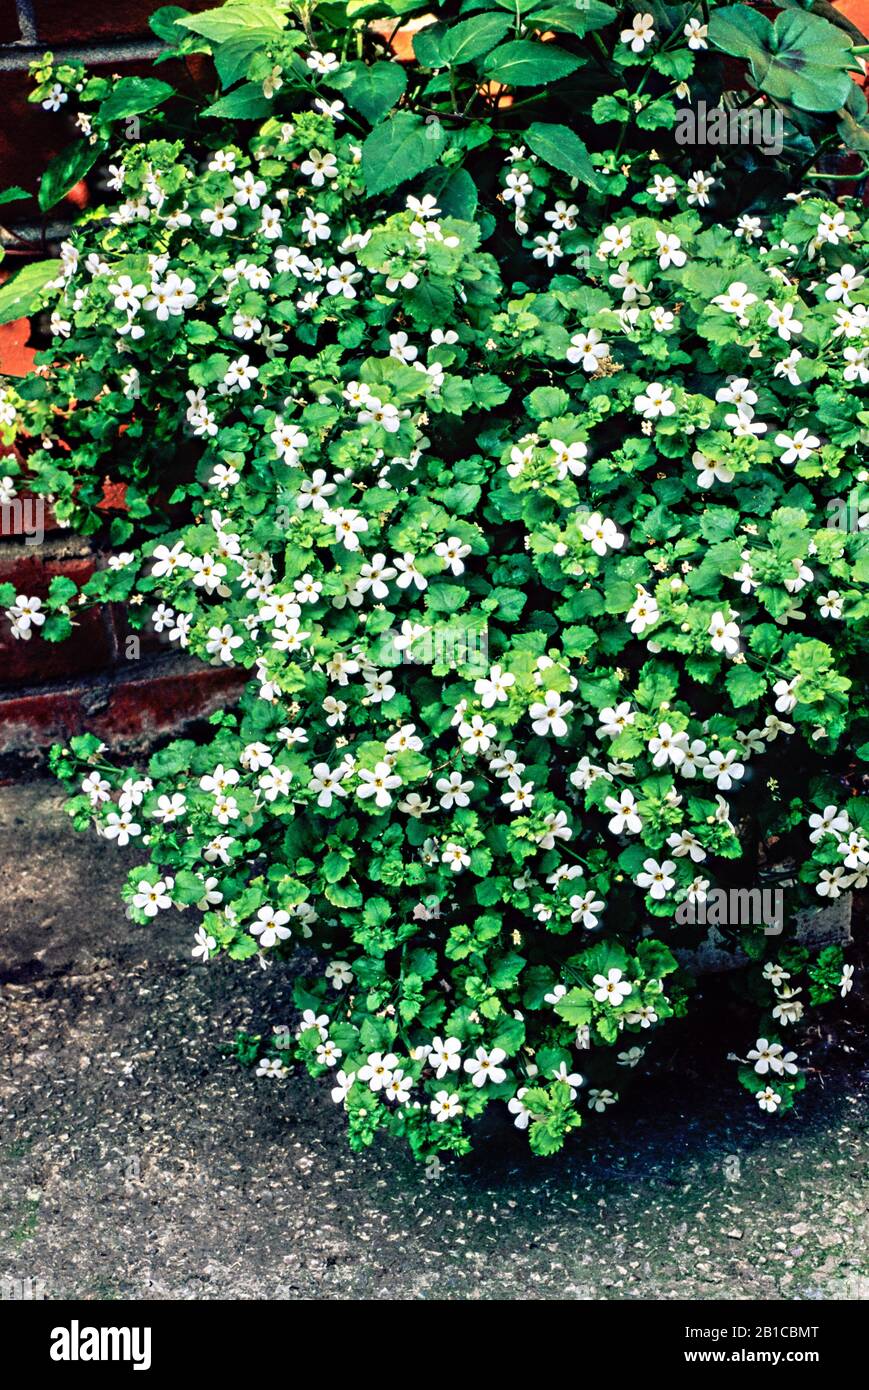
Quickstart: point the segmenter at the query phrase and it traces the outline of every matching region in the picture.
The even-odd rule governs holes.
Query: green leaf
[[[57,278],[60,270],[60,260],[50,259],[25,265],[11,280],[0,286],[0,324],[5,324],[30,314],[36,309],[40,292],[51,279]]]
[[[344,94],[349,104],[359,111],[372,126],[376,125],[398,101],[406,89],[407,79],[405,71],[399,64],[390,62],[377,62],[371,65],[361,62],[342,65],[331,81],[331,85]]]
[[[272,36],[272,31],[261,27],[238,34],[216,47],[214,53],[214,63],[224,89],[228,88],[240,79],[248,75],[251,59],[261,51],[265,42]]]
[[[754,702],[762,696],[766,688],[766,683],[762,675],[754,671],[746,665],[731,666],[725,679],[725,683],[730,694],[733,705],[738,708]]]
[[[387,191],[414,177],[437,162],[443,150],[446,139],[443,127],[436,119],[427,125],[418,115],[407,112],[399,112],[377,127],[367,136],[362,149],[362,174],[368,194],[374,195]]]
[[[55,206],[90,170],[102,152],[103,147],[98,144],[93,146],[84,141],[80,141],[63,151],[51,161],[41,179],[38,196],[39,207],[44,213]]]
[[[286,16],[280,13],[276,5],[266,0],[251,0],[251,3],[222,5],[194,16],[188,15],[177,20],[178,25],[204,37],[210,42],[221,44],[236,35],[254,28],[265,28],[277,34],[287,26]]]
[[[584,0],[583,4],[567,5],[557,3],[551,6],[537,5],[522,19],[525,25],[545,30],[566,31],[579,37],[604,27],[616,19],[619,11],[599,0]]]
[[[532,151],[547,164],[578,179],[597,192],[607,191],[605,181],[592,165],[588,150],[583,141],[568,128],[562,125],[536,122],[529,127],[525,139]]]
[[[271,102],[263,95],[261,83],[247,82],[204,109],[201,114],[205,117],[228,118],[238,120],[259,119],[271,113]]]
[[[126,77],[116,83],[110,95],[102,102],[97,114],[99,121],[109,122],[122,119],[126,117],[147,112],[160,105],[176,92],[170,84],[154,78]]]
[[[27,191],[17,186],[13,186],[0,193],[0,205],[22,200],[31,196]]]
[[[517,40],[501,45],[490,54],[482,67],[486,77],[512,87],[539,86],[557,81],[576,71],[584,61],[550,43],[542,43],[529,40]]]
[[[176,27],[176,20],[182,20],[190,15],[188,11],[178,6],[168,5],[159,8],[150,16],[149,26],[154,34],[166,43],[175,45],[180,42],[183,36],[180,28]]]
[[[512,16],[495,12],[487,12],[450,26],[440,41],[440,56],[442,63],[452,66],[479,58],[494,48],[512,27]]]
[[[590,990],[574,987],[559,999],[555,1006],[555,1012],[572,1027],[583,1026],[590,1022],[592,1014],[592,998]]]
[[[774,23],[763,15],[745,6],[727,6],[711,15],[708,40],[721,51],[749,60],[752,78],[760,90],[779,100],[790,102],[803,111],[836,111],[847,102],[853,86],[847,67],[852,63],[851,42],[842,30],[819,16],[791,8],[778,15]]]

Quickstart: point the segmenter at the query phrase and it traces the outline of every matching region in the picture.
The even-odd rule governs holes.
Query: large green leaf
[[[534,153],[546,163],[576,178],[598,192],[606,192],[606,185],[601,175],[593,167],[587,148],[582,140],[570,129],[560,124],[534,123],[529,128],[525,136],[525,141]]]
[[[600,0],[587,0],[583,6],[561,3],[555,3],[551,5],[537,4],[523,21],[526,25],[541,29],[569,32],[579,37],[604,27],[617,18],[618,11]]]
[[[840,109],[848,99],[853,84],[847,68],[853,61],[850,39],[842,30],[817,15],[793,9],[780,13],[773,23],[761,13],[740,5],[726,7],[711,14],[708,39],[719,50],[748,60],[752,79],[760,91],[806,111],[830,111]]]
[[[529,40],[517,40],[501,45],[490,53],[483,66],[483,71],[487,78],[514,87],[546,85],[571,74],[582,65],[583,60],[551,43],[536,42]]]
[[[343,93],[350,105],[360,112],[371,125],[376,125],[398,101],[406,89],[407,81],[405,70],[397,63],[385,61],[372,64],[357,62],[342,65],[329,84]]]
[[[398,112],[371,132],[363,144],[362,153],[362,172],[367,192],[376,194],[395,188],[401,183],[417,175],[437,162],[445,145],[445,132],[437,120],[426,123],[417,115],[406,112]]]
[[[481,57],[495,47],[512,27],[512,20],[509,15],[493,12],[488,12],[457,23],[449,27],[440,42],[440,53],[443,63],[453,66]]]
[[[80,141],[63,151],[50,162],[40,182],[38,197],[40,209],[44,212],[56,205],[90,170],[103,150],[103,146],[99,144],[92,145],[85,141]]]
[[[239,4],[229,3],[196,15],[191,15],[176,19],[178,25],[202,36],[211,43],[222,43],[231,38],[246,31],[265,28],[273,33],[282,31],[287,25],[286,15],[280,13],[277,5],[267,0],[249,0]]]
[[[116,83],[110,95],[101,103],[97,117],[101,121],[112,121],[147,112],[160,105],[173,95],[175,89],[167,83],[154,78],[126,77]]]
[[[12,279],[0,287],[0,324],[4,324],[28,315],[36,308],[39,293],[50,280],[57,278],[61,267],[58,258],[31,263],[23,267]]]

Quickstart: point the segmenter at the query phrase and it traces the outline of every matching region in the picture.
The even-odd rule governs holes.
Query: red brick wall
[[[52,645],[36,637],[27,642],[13,640],[6,618],[0,618],[0,772],[14,772],[23,764],[41,761],[51,743],[89,729],[113,744],[144,744],[224,705],[239,691],[243,678],[236,672],[207,667],[175,651],[154,634],[143,634],[137,655],[128,655],[128,630],[122,608],[115,605],[83,613],[70,640]],[[71,141],[75,133],[70,116],[48,113],[27,102],[29,61],[47,51],[87,62],[96,71],[127,73],[147,71],[149,56],[160,48],[146,22],[161,0],[0,0],[0,189],[16,183],[34,193],[46,161]],[[79,582],[107,559],[101,548],[58,528],[49,513],[45,520],[45,538],[40,545],[27,544],[25,535],[0,530],[0,582],[11,580],[19,592],[44,596],[53,575],[64,574]],[[23,375],[33,366],[28,322],[0,326],[0,374]],[[36,200],[10,205],[3,220],[32,236],[38,216]],[[206,9],[215,0],[184,0],[185,9]],[[178,64],[168,78],[182,85],[189,76]],[[53,211],[52,224],[62,223],[75,209]],[[9,254],[4,269],[16,269],[20,258]],[[62,226],[52,225],[52,235],[62,234]],[[88,196],[81,188],[76,202]]]

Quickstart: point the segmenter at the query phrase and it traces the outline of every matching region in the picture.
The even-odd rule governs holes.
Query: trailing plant
[[[126,510],[110,527],[120,552],[77,593],[61,579],[43,600],[0,586],[15,638],[64,638],[83,603],[124,602],[132,624],[190,655],[249,675],[237,707],[215,714],[207,740],[176,739],[131,773],[91,734],[53,752],[76,826],[145,851],[123,894],[133,918],[146,925],[173,905],[200,911],[194,956],[258,959],[279,977],[293,959],[298,1019],[265,1042],[238,1040],[238,1053],[276,1077],[295,1059],[328,1083],[358,1146],[384,1127],[424,1153],[468,1150],[472,1123],[492,1101],[504,1104],[537,1153],[553,1153],[585,1116],[610,1109],[667,1020],[687,1013],[691,986],[677,954],[705,936],[704,906],[716,891],[790,878],[783,921],[720,924],[745,955],[744,987],[761,1012],[760,1035],[727,1038],[761,1110],[788,1109],[805,1079],[792,1045],[807,1009],[851,988],[841,946],[813,950],[797,937],[796,912],[867,885],[869,804],[861,794],[869,721],[862,682],[869,554],[860,523],[866,472],[869,295],[864,217],[828,159],[862,161],[866,113],[851,36],[805,9],[788,6],[773,23],[746,6],[452,5],[414,36],[416,61],[400,66],[368,21],[423,12],[423,5],[284,6],[269,0],[189,15],[171,6],[153,18],[169,58],[210,52],[221,90],[179,94],[162,78],[103,79],[47,59],[36,68],[36,100],[76,110],[82,141],[42,181],[44,207],[98,161],[108,163],[106,196],[80,218],[57,260],[31,267],[0,291],[3,313],[35,301],[49,318],[51,339],[30,379],[4,382],[0,402],[8,493],[25,477],[72,526],[97,531],[105,477],[126,484]],[[785,133],[778,155],[740,144],[700,150],[676,141],[678,111],[697,100],[779,113]]]

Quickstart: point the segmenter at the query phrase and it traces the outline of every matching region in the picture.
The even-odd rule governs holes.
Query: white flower
[[[696,18],[692,18],[683,26],[683,33],[688,42],[688,48],[695,51],[708,48],[707,38],[708,26]]]
[[[205,209],[201,214],[201,220],[206,224],[212,236],[221,237],[225,231],[234,231],[237,227],[237,206],[231,202],[226,204],[221,201],[212,209]]]
[[[609,347],[602,339],[602,334],[596,329],[591,329],[586,332],[573,335],[570,340],[571,346],[567,349],[566,357],[569,362],[581,365],[584,371],[591,374],[598,370],[602,361],[608,356]]]
[[[552,439],[549,444],[555,456],[559,480],[563,480],[570,474],[578,477],[585,473],[586,469],[585,459],[588,452],[587,445],[581,441],[575,441],[569,444],[565,443],[559,439]]]
[[[605,808],[612,813],[612,818],[608,823],[609,830],[614,834],[620,834],[626,831],[633,834],[639,833],[642,828],[642,821],[637,811],[634,795],[630,791],[624,790],[618,799],[608,797],[605,801]]]
[[[448,864],[454,873],[460,873],[470,865],[470,856],[463,846],[454,842],[450,842],[446,845],[441,857],[442,862]]]
[[[742,323],[747,322],[746,315],[747,309],[757,302],[757,296],[747,290],[747,285],[743,282],[732,282],[726,292],[713,298],[712,303],[721,308],[724,312],[735,314]]]
[[[792,437],[784,433],[776,435],[775,444],[783,450],[780,462],[784,464],[789,464],[809,458],[814,451],[820,448],[821,442],[819,438],[809,433],[808,428],[800,428]]]
[[[609,1105],[615,1104],[618,1100],[618,1093],[613,1092],[607,1088],[601,1089],[593,1088],[588,1091],[588,1097],[589,1109],[599,1113],[604,1113]]]
[[[671,265],[678,268],[684,266],[688,257],[681,248],[682,244],[680,238],[674,234],[669,234],[657,229],[656,234],[659,249],[658,253],[660,269],[666,269]]]
[[[464,1070],[472,1077],[472,1084],[476,1087],[481,1087],[488,1081],[498,1085],[506,1079],[506,1072],[500,1065],[506,1058],[506,1053],[501,1049],[496,1047],[487,1052],[483,1046],[478,1046],[474,1057],[464,1060]]]
[[[371,1090],[375,1092],[382,1090],[388,1085],[392,1078],[392,1074],[398,1063],[398,1059],[392,1052],[385,1055],[379,1052],[374,1052],[368,1055],[366,1065],[360,1068],[357,1074],[358,1080],[367,1081]]]
[[[850,263],[844,265],[838,270],[830,274],[827,278],[828,288],[825,293],[825,298],[829,301],[841,300],[844,305],[850,306],[851,302],[850,295],[864,285],[865,277],[857,272],[854,266]]]
[[[326,524],[335,528],[335,541],[342,543],[347,550],[351,551],[359,549],[360,544],[359,535],[368,530],[368,521],[354,509],[340,508],[334,511],[330,510],[323,513],[323,518]]]
[[[597,1002],[618,1006],[633,992],[631,983],[623,978],[623,972],[617,968],[611,968],[606,975],[600,974],[594,974],[592,982],[596,988],[594,997]]]
[[[132,905],[143,912],[145,916],[150,917],[156,916],[159,911],[167,909],[172,906],[171,898],[167,892],[167,886],[164,880],[159,879],[153,884],[146,880],[141,880],[137,886],[137,891],[132,900]]]
[[[768,1085],[766,1088],[756,1094],[756,1098],[758,1102],[760,1109],[769,1113],[774,1113],[781,1102],[781,1096]]]
[[[605,229],[598,251],[605,256],[620,255],[631,248],[631,239],[632,235],[631,224],[627,224],[620,228],[616,225],[611,225]]]
[[[257,919],[250,927],[251,933],[259,938],[260,945],[266,948],[272,947],[280,940],[286,940],[292,935],[286,924],[290,920],[289,913],[282,909],[276,910],[269,906],[264,906],[257,912]]]
[[[737,624],[732,618],[728,618],[719,610],[712,615],[707,631],[711,639],[712,650],[718,653],[723,653],[728,656],[734,656],[739,650],[739,644],[740,630]]]
[[[446,1121],[461,1113],[462,1109],[457,1093],[450,1094],[445,1090],[439,1090],[430,1104],[430,1111],[437,1121],[442,1122]]]
[[[455,1037],[449,1037],[443,1040],[437,1035],[432,1042],[431,1050],[428,1055],[428,1061],[435,1070],[436,1078],[441,1081],[448,1073],[459,1070],[461,1063],[461,1041]]]
[[[855,967],[850,964],[845,964],[842,970],[842,974],[839,983],[841,997],[844,999],[853,987],[853,978],[855,971]]]
[[[646,387],[644,392],[634,398],[634,407],[646,420],[653,420],[660,416],[667,417],[676,414],[676,404],[671,399],[673,388],[663,386],[657,382],[653,382]]]
[[[728,483],[733,481],[735,474],[721,463],[710,459],[700,451],[694,451],[692,455],[692,464],[698,471],[697,483],[703,489],[711,488],[715,482]]]
[[[520,1130],[527,1130],[533,1114],[525,1104],[523,1098],[528,1091],[528,1087],[521,1087],[509,1101],[507,1106],[509,1113],[515,1116],[514,1123],[515,1127]]]
[[[600,512],[595,512],[584,522],[579,526],[584,539],[589,542],[594,553],[602,557],[606,556],[608,550],[620,549],[624,543],[625,537],[617,528],[611,519],[602,519]]]
[[[726,791],[731,790],[735,781],[741,780],[745,772],[744,764],[736,761],[739,755],[737,750],[732,749],[724,753],[719,750],[714,750],[708,754],[708,761],[703,768],[703,774],[709,780],[716,780],[716,784],[719,791]]]
[[[648,746],[655,767],[664,767],[669,762],[678,768],[684,760],[686,751],[689,741],[687,732],[682,731],[675,734],[670,724],[665,722],[659,725],[657,735],[650,739]]]
[[[326,293],[331,296],[342,296],[347,299],[353,299],[357,297],[356,285],[362,278],[362,272],[358,270],[355,264],[348,260],[331,266],[326,273]]]
[[[637,1066],[645,1054],[645,1047],[634,1046],[623,1052],[617,1053],[617,1065],[633,1068]]]
[[[475,693],[480,695],[483,708],[490,709],[498,702],[506,702],[509,697],[509,690],[515,683],[515,676],[507,672],[503,672],[500,664],[492,667],[487,678],[480,678],[476,680],[474,687]]]
[[[194,959],[198,959],[207,960],[210,956],[211,952],[215,950],[217,944],[215,938],[208,933],[204,927],[200,926],[195,934],[194,940],[195,944],[191,953]]]
[[[345,1102],[348,1094],[356,1080],[356,1073],[346,1074],[343,1070],[339,1070],[336,1074],[335,1080],[337,1084],[332,1088],[330,1094],[334,1103],[339,1104]]]
[[[464,781],[461,772],[453,771],[448,778],[442,777],[437,780],[436,787],[441,794],[439,805],[446,810],[451,810],[454,806],[463,807],[469,804],[469,793],[475,785],[472,779]]]
[[[770,310],[767,325],[776,329],[778,336],[785,341],[789,341],[792,336],[801,334],[803,330],[802,322],[794,318],[794,305],[790,303],[780,306],[776,305],[773,301],[766,301],[766,307]]]
[[[647,45],[655,39],[654,18],[650,13],[635,14],[630,28],[623,29],[620,34],[621,42],[629,46],[633,53],[642,53]]]
[[[322,187],[327,179],[334,179],[338,176],[337,160],[335,155],[331,153],[322,153],[316,149],[310,149],[307,159],[299,165],[300,172],[303,176],[309,178],[313,187]]]
[[[528,711],[533,722],[532,727],[535,733],[542,736],[550,734],[557,738],[567,735],[568,728],[565,717],[573,708],[573,701],[562,701],[558,692],[547,691],[542,702],[533,703]]]
[[[372,770],[359,769],[359,784],[356,789],[357,798],[364,800],[373,797],[376,806],[382,809],[392,805],[392,792],[401,785],[402,780],[400,776],[393,774],[389,763],[380,760]]]
[[[597,927],[599,919],[597,915],[605,909],[605,903],[596,897],[593,890],[581,895],[573,895],[569,901],[573,910],[571,918],[572,923],[581,923],[584,928],[591,930]]]
[[[651,857],[643,862],[643,871],[637,874],[635,881],[638,886],[646,889],[649,895],[656,900],[661,900],[670,892],[675,885],[675,878],[671,876],[676,867],[673,861],[667,860],[660,864]]]

